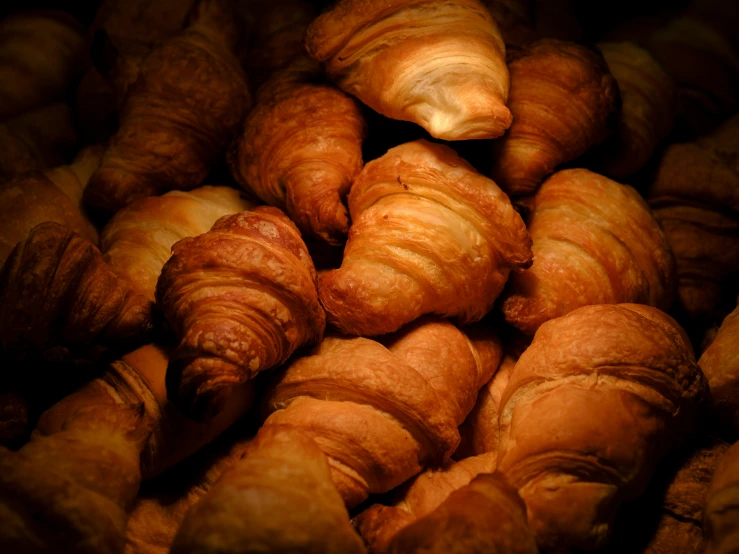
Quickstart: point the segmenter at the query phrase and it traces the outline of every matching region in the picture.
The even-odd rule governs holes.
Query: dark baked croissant
[[[340,0],[333,8],[319,16],[308,28],[305,39],[306,48],[311,57],[326,64],[327,73],[344,90],[355,96],[376,111],[388,117],[418,123],[434,137],[446,140],[458,140],[492,138],[502,135],[511,123],[511,114],[506,106],[509,90],[509,76],[505,61],[505,46],[496,23],[484,5],[479,0],[460,0],[453,2],[438,0],[386,0],[379,2],[360,0]]]
[[[707,541],[706,554],[729,554],[736,551],[739,545],[739,442],[734,444],[724,455],[717,467],[705,498],[704,519],[704,531]]]
[[[384,156],[367,164],[353,184],[349,197],[349,209],[353,221],[341,268],[322,274],[319,291],[329,322],[345,333],[368,336],[390,332],[426,313],[455,316],[463,323],[478,321],[489,311],[504,285],[511,269],[521,270],[531,264],[530,240],[523,222],[505,194],[490,180],[481,175],[448,147],[420,140],[390,149]]]

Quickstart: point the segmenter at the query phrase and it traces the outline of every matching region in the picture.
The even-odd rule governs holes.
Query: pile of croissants
[[[739,4],[720,0],[674,2],[653,13],[636,2],[601,1],[608,20],[591,27],[576,0],[130,0],[103,0],[87,22],[62,11],[17,11],[0,21],[0,553],[161,554],[510,554],[604,552],[612,554],[726,554],[739,552],[739,441],[739,359]]]

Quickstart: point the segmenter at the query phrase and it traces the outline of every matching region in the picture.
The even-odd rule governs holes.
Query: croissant
[[[493,143],[493,157],[492,178],[508,195],[517,196],[531,194],[556,167],[580,156],[593,146],[603,141],[609,134],[620,104],[618,86],[599,52],[577,44],[553,39],[542,39],[521,48],[509,50],[508,61],[511,78],[511,94],[508,104],[515,120],[505,136]]]
[[[359,106],[353,99],[327,83],[322,83],[320,66],[302,56],[287,68],[277,73],[260,89],[254,109],[246,120],[243,132],[229,157],[230,172],[244,188],[252,191],[265,202],[285,210],[304,235],[316,236],[332,244],[343,244],[349,227],[348,213],[343,203],[353,180],[362,168],[362,141],[366,132],[366,125]]]
[[[325,62],[327,73],[342,89],[358,98],[377,112],[391,118],[417,123],[434,137],[445,140],[460,140],[500,137],[511,124],[511,114],[506,105],[509,92],[509,75],[505,60],[506,50],[497,25],[485,6],[479,0],[461,0],[454,2],[439,0],[388,0],[370,3],[363,0],[341,0],[320,16],[306,29],[305,44],[309,55],[317,61]]]
[[[37,225],[32,229],[27,239],[16,246],[0,270],[0,350],[12,357],[21,357],[58,345],[79,346],[97,342],[108,345],[131,342],[141,338],[148,331],[150,312],[146,299],[134,292],[131,287],[117,277],[104,262],[99,251],[94,245],[66,227],[52,222]]]
[[[6,259],[16,244],[26,239],[32,228],[41,223],[49,221],[61,224],[76,232],[85,239],[95,244],[98,242],[98,232],[85,213],[81,200],[84,188],[90,176],[98,166],[102,153],[102,148],[93,146],[83,149],[69,166],[62,166],[40,172],[34,172],[4,183],[0,184],[0,262]]]
[[[736,155],[739,150],[739,141],[730,138],[739,131],[739,116],[734,116],[711,136],[696,142],[671,145],[662,156],[655,180],[646,196],[671,245],[677,260],[679,309],[691,320],[715,317],[721,301],[723,286],[732,295],[734,277],[739,271],[739,241],[736,236],[739,229],[739,204],[736,192],[739,187],[739,167],[736,163]]]
[[[114,273],[129,283],[139,293],[154,303],[156,284],[163,266],[170,257],[172,246],[181,239],[206,233],[220,217],[235,214],[254,207],[256,203],[241,195],[233,188],[221,186],[203,186],[188,192],[172,191],[162,196],[140,199],[125,207],[112,218],[101,233],[101,251]]]
[[[534,39],[534,35],[532,2],[528,0],[483,0],[484,4],[489,11],[500,30],[501,35],[506,46],[512,45],[519,46],[526,44]]]
[[[315,269],[297,229],[283,213],[273,207],[258,207],[253,210],[220,219],[209,232],[197,237],[183,239],[174,245],[172,256],[163,268],[156,290],[157,302],[180,342],[170,361],[167,373],[168,397],[187,415],[200,421],[208,419],[221,410],[235,386],[251,379],[260,371],[282,364],[298,347],[320,343],[325,325],[325,314],[318,300]]]
[[[701,356],[698,363],[706,377],[709,384],[715,410],[720,423],[730,431],[733,436],[739,436],[739,305],[735,310],[725,318],[714,340]]]
[[[532,334],[546,321],[563,315],[585,305],[598,304],[641,303],[667,310],[674,297],[676,282],[675,260],[666,238],[646,203],[634,189],[584,169],[559,171],[545,181],[532,200],[533,209],[528,220],[528,229],[533,241],[534,264],[527,272],[512,275],[502,308],[507,321],[528,334]]]
[[[86,50],[86,27],[66,12],[56,10],[18,12],[5,17],[0,24],[0,121],[39,106],[60,100],[77,75],[83,70]]]
[[[709,393],[706,381],[695,361],[688,337],[672,318],[655,308],[636,304],[586,306],[540,326],[530,347],[522,354],[513,371],[499,407],[500,440],[498,466],[526,503],[529,523],[541,550],[595,549],[603,545],[609,535],[616,511],[621,503],[641,496],[657,462],[690,432]]]
[[[648,51],[631,42],[602,42],[597,45],[618,85],[622,102],[622,107],[616,132],[607,139],[599,148],[600,162],[603,172],[616,178],[624,178],[640,170],[650,158],[656,147],[669,133],[672,128],[675,115],[676,93],[676,85],[672,79]]]
[[[737,501],[737,490],[739,486],[738,462],[739,456],[739,443],[735,443],[732,447],[727,450],[717,467],[706,495],[704,513],[704,531],[707,541],[706,554],[728,554],[736,550],[739,546],[739,501]]]
[[[368,336],[392,332],[423,314],[431,313],[457,317],[462,324],[477,321],[489,311],[504,285],[511,269],[521,270],[531,265],[530,239],[523,222],[505,194],[490,180],[479,174],[449,147],[420,140],[390,149],[384,156],[367,164],[355,181],[348,198],[352,223],[341,268],[322,274],[319,293],[329,321],[344,333]]]
[[[200,502],[192,507],[185,518],[172,546],[171,553],[206,552],[222,554],[247,552],[351,554],[365,552],[362,542],[352,528],[341,498],[332,484],[328,464],[320,449],[309,437],[299,431],[279,425],[272,425],[262,429],[247,449],[242,460],[227,469]]]
[[[230,4],[224,0],[199,0],[190,11],[187,28],[183,32],[155,49],[141,63],[138,77],[128,88],[120,118],[120,128],[111,139],[100,166],[85,190],[85,201],[97,211],[110,215],[137,198],[156,195],[173,189],[188,190],[200,184],[232,139],[243,121],[250,99],[244,74],[232,50],[238,39],[239,33]]]

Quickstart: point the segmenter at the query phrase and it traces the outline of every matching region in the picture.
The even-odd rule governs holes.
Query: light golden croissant
[[[362,168],[362,141],[366,132],[366,125],[359,106],[355,100],[328,83],[324,83],[319,65],[302,56],[287,68],[277,73],[260,88],[255,107],[246,120],[243,132],[229,156],[229,163],[232,175],[246,189],[252,191],[267,203],[285,210],[304,235],[318,237],[332,244],[343,244],[349,227],[348,214],[344,202],[352,182]]]
[[[312,261],[296,227],[281,211],[272,207],[258,207],[253,210],[220,219],[210,231],[197,237],[183,239],[174,245],[172,256],[163,268],[156,290],[157,301],[180,343],[170,361],[167,377],[168,396],[186,415],[199,420],[208,419],[220,411],[235,386],[251,379],[260,371],[282,364],[298,347],[320,343],[325,325],[325,314],[319,303],[316,288],[317,277]]]
[[[6,259],[16,244],[26,239],[32,228],[41,223],[51,221],[66,226],[94,244],[98,244],[98,231],[86,215],[82,202],[83,190],[91,175],[98,166],[102,155],[102,147],[92,146],[83,149],[69,166],[61,166],[41,172],[34,172],[0,184],[0,262]]]
[[[709,383],[715,411],[722,426],[729,430],[733,437],[739,436],[739,305],[735,310],[724,319],[715,338],[711,344],[703,353],[698,362]]]
[[[141,62],[137,77],[128,87],[120,117],[120,127],[111,140],[98,170],[92,177],[85,191],[85,200],[94,209],[110,215],[137,198],[156,195],[173,189],[188,190],[200,184],[231,141],[243,121],[250,99],[245,77],[233,50],[239,36],[234,13],[227,0],[199,0],[191,9],[186,30],[154,50]]]
[[[687,335],[672,318],[656,308],[635,304],[586,306],[540,326],[530,347],[523,353],[516,364],[499,407],[500,440],[498,466],[526,503],[529,523],[542,550],[597,549],[607,540],[618,507],[643,493],[657,463],[694,428],[703,403],[708,399],[708,384],[696,363]]]
[[[69,229],[56,223],[48,222],[34,226],[26,240],[18,244],[0,269],[0,350],[11,356],[23,357],[58,345],[69,346],[83,346],[94,342],[108,345],[128,343],[141,339],[150,327],[150,311],[146,299],[133,291],[130,285],[118,278],[105,263],[98,249],[91,243]]]
[[[722,294],[737,295],[736,276],[739,272],[739,217],[736,212],[739,208],[739,166],[736,161],[739,150],[739,115],[729,120],[712,135],[696,142],[671,145],[663,155],[655,180],[648,192],[649,202],[669,241],[676,257],[679,281],[678,290],[679,308],[693,321],[716,317]]]
[[[675,262],[670,246],[647,204],[634,189],[584,169],[572,169],[558,172],[545,181],[531,201],[532,210],[528,220],[528,228],[533,241],[534,264],[528,271],[511,277],[502,309],[508,322],[531,335],[546,321],[566,314],[582,306],[596,304],[641,303],[667,310],[672,302],[677,284]]]
[[[434,137],[445,140],[482,139],[500,137],[511,124],[511,113],[506,106],[509,92],[509,75],[505,60],[506,50],[497,25],[485,6],[479,0],[460,0],[453,2],[438,0],[385,0],[379,3],[363,0],[341,0],[309,26],[304,40],[310,57],[326,64],[327,73],[345,91],[357,97],[374,110],[388,117],[418,123]]]
[[[508,62],[511,75],[511,94],[508,104],[515,119],[506,135],[493,143],[492,177],[499,186],[510,195],[515,196],[531,194],[556,167],[580,156],[593,146],[603,141],[609,134],[619,106],[618,86],[601,55],[596,51],[574,43],[551,39],[542,39],[520,48],[509,50]]]
[[[247,448],[243,458],[226,470],[201,501],[191,508],[182,524],[171,549],[172,554],[203,552],[218,554],[253,552],[287,553],[360,554],[365,552],[362,542],[351,526],[346,508],[332,483],[327,460],[314,441],[300,431],[279,425],[272,425],[262,429]]]
[[[219,218],[255,207],[256,203],[232,188],[223,186],[203,186],[188,192],[172,191],[161,196],[141,199],[120,210],[109,222],[101,233],[101,248],[104,258],[116,275],[129,282],[134,289],[154,303],[156,284],[163,266],[170,257],[172,246],[181,239],[199,235],[208,231]]]
[[[664,68],[654,59],[648,51],[631,42],[602,42],[597,45],[618,85],[622,103],[617,130],[598,149],[601,159],[600,166],[605,174],[618,178],[626,177],[641,169],[651,156],[657,146],[668,134],[672,128],[676,110],[676,85]]]
[[[523,222],[505,194],[490,180],[478,173],[449,147],[420,140],[390,149],[384,156],[367,164],[355,181],[349,195],[349,206],[352,222],[341,268],[322,274],[319,292],[329,321],[344,333],[369,336],[392,332],[423,314],[433,313],[456,318],[463,323],[478,321],[489,311],[504,285],[511,269],[520,270],[531,265],[530,239]]]
[[[33,108],[61,99],[78,74],[83,70],[86,50],[86,29],[77,19],[61,10],[41,10],[21,12],[5,17],[0,24],[0,121]]]
[[[736,551],[739,547],[739,441],[726,452],[717,467],[706,495],[705,502],[703,526],[707,542],[706,554],[729,554]]]

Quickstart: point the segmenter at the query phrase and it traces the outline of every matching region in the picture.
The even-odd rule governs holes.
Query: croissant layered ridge
[[[434,137],[445,140],[459,140],[500,137],[511,124],[511,113],[505,105],[509,95],[509,75],[505,60],[506,50],[497,25],[485,6],[477,0],[448,1],[442,0],[342,0],[308,26],[305,39],[308,54],[317,61],[324,62],[329,76],[345,91],[355,96],[374,110],[390,118],[415,122],[423,127]]]
[[[313,236],[335,245],[344,243],[349,226],[348,212],[344,202],[352,182],[362,168],[362,142],[366,132],[366,125],[358,103],[351,97],[327,82],[323,82],[319,64],[301,56],[287,68],[279,72],[260,88],[255,107],[247,119],[242,133],[229,157],[229,164],[234,178],[245,188],[252,191],[265,202],[285,210],[304,235]]]
[[[493,143],[493,163],[491,176],[499,186],[511,196],[530,195],[556,167],[580,156],[593,146],[603,141],[611,132],[621,104],[617,83],[600,53],[585,46],[555,39],[540,39],[523,47],[509,50],[508,61],[511,77],[511,94],[508,104],[515,120],[505,136]]]
[[[658,461],[696,427],[698,416],[709,395],[706,380],[696,363],[687,335],[672,318],[656,308],[635,304],[586,306],[540,326],[530,347],[519,358],[504,394],[499,411],[500,440],[498,468],[518,490],[527,506],[528,520],[542,550],[596,549],[608,539],[616,512],[621,504],[642,495]]]
[[[119,130],[111,138],[99,169],[92,177],[85,193],[85,200],[90,207],[106,215],[111,215],[135,199],[160,194],[173,189],[188,190],[200,185],[214,164],[234,138],[251,102],[245,76],[234,53],[236,17],[226,0],[198,0],[191,9],[186,30],[159,46],[141,61],[138,73],[126,91],[120,118]]]
[[[545,181],[532,199],[532,207],[527,223],[533,242],[534,264],[527,272],[512,275],[502,308],[508,322],[531,336],[542,323],[586,305],[601,304],[640,303],[668,310],[674,297],[677,283],[675,260],[668,242],[647,204],[631,186],[623,185],[585,169],[572,169],[558,172]]]
[[[532,265],[531,240],[522,219],[513,208],[507,196],[489,179],[479,174],[449,147],[420,140],[390,149],[384,156],[367,164],[355,181],[348,199],[352,223],[341,267],[321,275],[319,293],[330,323],[346,334],[370,336],[392,332],[423,314],[432,313],[457,318],[462,324],[477,321],[487,313],[502,290],[511,269],[522,270]]]
[[[181,240],[173,246],[173,255],[164,266],[156,289],[157,302],[180,342],[169,363],[167,385],[169,398],[187,415],[199,420],[208,419],[220,411],[235,386],[254,377],[258,372],[282,364],[298,347],[320,343],[325,325],[325,314],[318,300],[315,269],[297,228],[280,210],[272,207],[258,207],[253,210],[222,218],[205,234]]]

